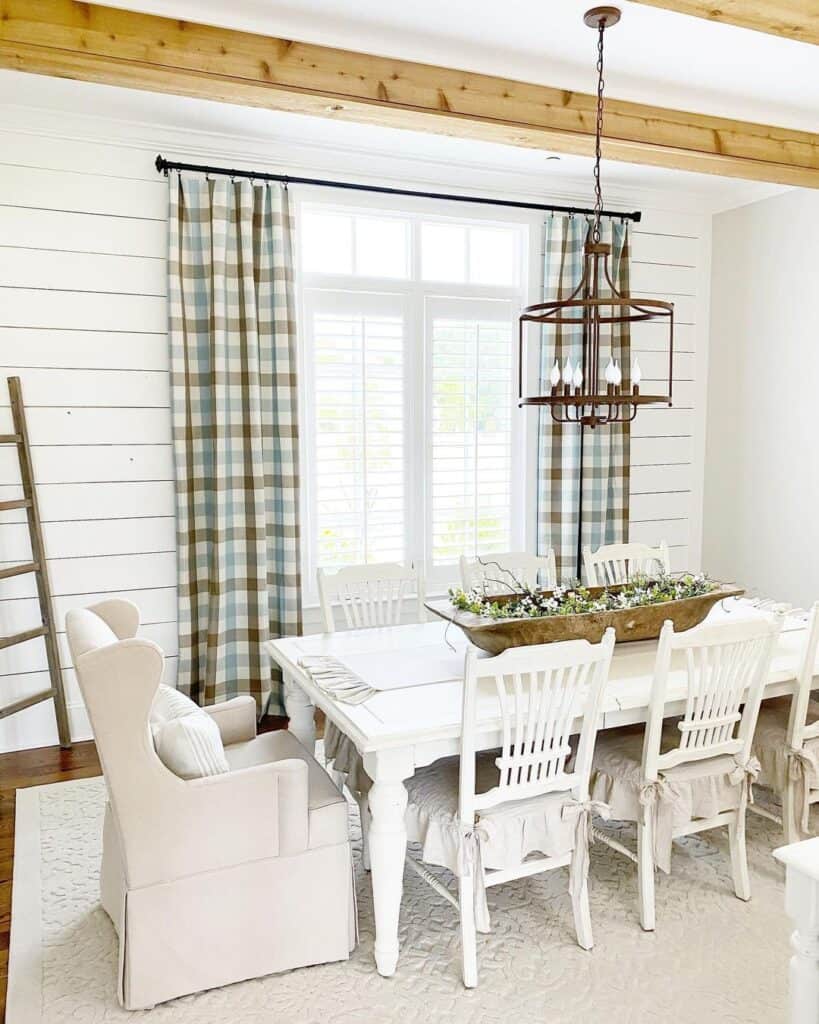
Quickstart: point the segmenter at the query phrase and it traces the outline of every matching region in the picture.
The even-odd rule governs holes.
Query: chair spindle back
[[[551,589],[557,584],[555,554],[551,548],[546,555],[539,556],[524,552],[508,552],[486,555],[475,558],[461,556],[460,561],[461,578],[463,589],[467,592],[475,588],[485,589],[488,594],[500,594],[508,592],[509,587],[515,583],[531,588]]]
[[[663,540],[656,549],[641,543],[630,543],[606,545],[593,552],[589,546],[584,547],[583,554],[584,567],[588,585],[593,586],[608,586],[626,582],[637,574],[654,575],[670,572],[670,556],[667,544]]]
[[[608,629],[601,643],[594,645],[582,640],[509,649],[494,658],[479,658],[472,647],[467,653],[464,688],[461,751],[460,806],[461,821],[470,824],[476,811],[505,801],[524,799],[553,791],[573,791],[577,799],[587,799],[592,755],[602,694],[608,676],[615,638],[613,629]],[[476,713],[479,688],[487,684],[497,697],[502,733],[501,754],[495,761],[499,771],[498,785],[485,794],[475,794]],[[566,768],[572,752],[570,740],[576,720],[581,719],[579,745],[571,772]]]
[[[378,563],[345,567],[332,574],[318,569],[318,584],[325,632],[335,632],[336,626],[333,608],[334,604],[341,609],[346,627],[358,629],[401,624],[405,603],[412,599],[417,604],[415,622],[426,622],[424,603],[425,592],[422,574],[417,571],[396,563]]]
[[[676,634],[670,621],[664,624],[660,637],[643,753],[643,766],[646,779],[655,780],[658,771],[681,764],[726,754],[735,756],[743,763],[748,759],[763,690],[766,683],[770,663],[781,629],[781,616],[735,623],[708,625]],[[673,699],[669,692],[670,678],[677,668],[671,664],[676,651],[680,654],[685,683],[685,711],[678,725],[680,736],[679,745],[661,755],[660,748],[666,700]]]

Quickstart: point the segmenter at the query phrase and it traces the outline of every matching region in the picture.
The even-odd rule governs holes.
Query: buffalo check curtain
[[[281,712],[280,686],[265,649],[265,640],[300,630],[300,566],[298,508],[297,360],[293,295],[290,215],[286,190],[279,185],[172,175],[169,179],[169,318],[173,436],[176,477],[179,627],[178,687],[202,705],[250,693],[261,711]]]
[[[592,429],[575,424],[561,424],[552,420],[549,409],[540,410],[538,448],[538,551],[542,554],[552,547],[555,551],[558,580],[569,580],[582,575],[578,559],[578,532],[581,546],[589,545],[593,550],[604,544],[627,541],[629,529],[630,423],[617,423]],[[591,223],[586,217],[552,215],[544,226],[543,301],[567,299],[581,281],[583,267],[583,248]],[[567,357],[576,365],[582,350],[582,324],[544,325],[541,336],[540,393],[548,393],[550,372],[556,357],[562,368]],[[613,285],[623,294],[628,296],[630,252],[628,224],[606,219],[601,224],[601,241],[611,243],[610,267]],[[610,355],[619,361],[627,384],[631,363],[629,325],[614,325],[601,339],[601,366],[605,366]],[[606,281],[600,280],[600,295],[610,294]]]

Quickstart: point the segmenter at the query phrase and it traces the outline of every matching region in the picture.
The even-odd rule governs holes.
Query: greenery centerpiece
[[[615,629],[618,642],[656,639],[665,620],[672,620],[676,631],[688,629],[702,622],[714,604],[726,598],[742,595],[742,589],[715,581],[702,574],[685,573],[680,575],[662,574],[656,576],[636,575],[625,583],[601,587],[587,587],[576,582],[544,591],[496,579],[468,592],[458,588],[450,589],[448,599],[427,601],[426,605],[431,611],[461,628],[475,645],[495,655],[510,647],[578,639],[598,642],[609,625]],[[494,594],[487,589],[491,585],[508,588],[506,593]]]
[[[497,596],[487,596],[482,588],[475,588],[468,592],[460,588],[451,588],[448,593],[454,608],[495,619],[521,619],[552,615],[569,615],[618,610],[665,603],[707,594],[719,589],[721,585],[702,574],[686,574],[680,577],[664,574],[654,577],[636,574],[629,582],[614,587],[588,588],[578,583],[555,587],[553,591],[542,591],[521,586],[499,600]]]

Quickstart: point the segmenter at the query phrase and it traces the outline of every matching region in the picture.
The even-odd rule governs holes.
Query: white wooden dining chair
[[[645,931],[655,928],[655,866],[669,873],[672,839],[727,825],[735,893],[742,900],[751,899],[745,843],[745,818],[751,783],[760,766],[752,756],[751,745],[770,661],[782,625],[780,616],[741,622],[704,626],[677,634],[668,620],[660,633],[646,729],[610,730],[601,737],[595,753],[592,777],[592,797],[609,803],[612,819],[637,822],[637,854],[601,831],[594,836],[637,863],[640,921]],[[684,700],[685,711],[681,719],[665,720],[667,702]]]
[[[420,571],[397,563],[375,563],[347,566],[333,573],[320,569],[316,572],[325,633],[336,632],[335,608],[341,609],[343,622],[348,628],[371,628],[401,624],[406,610],[412,622],[426,622],[424,577]],[[332,722],[327,719],[324,732],[325,760],[339,789],[346,785],[359,806],[362,835],[362,861],[366,871],[370,868],[368,838],[370,817],[368,796],[371,783],[364,769],[362,757],[352,741]]]
[[[761,766],[758,783],[774,792],[781,800],[781,816],[755,803],[751,810],[782,825],[786,843],[796,842],[810,835],[809,819],[810,805],[819,802],[819,703],[811,699],[811,691],[816,674],[816,660],[819,643],[819,601],[813,605],[808,617],[806,634],[793,695],[764,701],[760,709],[752,749]]]
[[[475,588],[486,588],[488,593],[505,593],[513,582],[530,588],[553,589],[557,582],[556,565],[554,550],[550,549],[545,556],[539,556],[526,552],[506,552],[475,557],[460,556],[460,571],[463,590],[467,592]]]
[[[325,632],[334,632],[336,627],[334,607],[341,610],[345,625],[349,628],[366,628],[401,624],[405,607],[412,604],[412,621],[426,622],[424,580],[420,571],[397,563],[376,563],[348,566],[331,573],[319,568],[317,574],[319,595]]]
[[[627,543],[602,546],[593,552],[589,546],[583,547],[583,561],[587,584],[591,586],[606,586],[626,582],[636,574],[654,575],[670,572],[670,556],[667,543],[663,541],[655,548],[639,543]]]
[[[408,856],[408,865],[460,911],[464,985],[477,985],[476,930],[489,931],[485,888],[558,867],[570,866],[570,888],[578,945],[589,950],[593,943],[588,897],[589,778],[602,694],[608,676],[615,636],[609,628],[600,644],[594,645],[582,640],[509,649],[494,658],[480,658],[473,647],[466,654],[460,756],[445,758],[417,771],[406,783],[408,798],[406,820],[408,840],[422,844],[421,862]],[[491,716],[501,722],[502,748],[476,755],[479,701],[482,730]],[[458,897],[425,866],[427,862],[448,868],[458,879]],[[573,762],[570,737],[579,730],[579,741]],[[493,700],[491,715],[486,700]]]

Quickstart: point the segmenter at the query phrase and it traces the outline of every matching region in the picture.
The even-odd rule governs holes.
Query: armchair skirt
[[[119,999],[126,1009],[146,1008],[178,996],[304,966],[347,959],[356,942],[354,897],[350,883],[352,864],[348,842],[308,850],[293,856],[272,858],[235,866],[137,890],[125,890],[114,860],[115,847],[106,846],[104,904],[120,936]],[[337,895],[351,893],[346,914]]]

